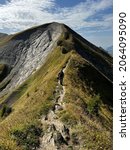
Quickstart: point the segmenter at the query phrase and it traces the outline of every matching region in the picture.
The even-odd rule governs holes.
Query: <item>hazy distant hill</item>
[[[106,49],[107,50],[109,54],[113,55],[113,46],[111,46]]]
[[[8,35],[4,33],[0,33],[0,38],[2,38],[6,36]]]

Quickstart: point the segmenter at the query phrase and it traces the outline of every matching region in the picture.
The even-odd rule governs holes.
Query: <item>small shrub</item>
[[[12,108],[6,105],[4,105],[1,111],[1,117],[6,117],[12,112]]]
[[[97,95],[91,98],[90,99],[88,103],[87,109],[88,109],[89,114],[94,115],[98,115],[99,114],[99,110],[101,102],[100,97],[101,96]]]
[[[62,53],[64,54],[68,53],[68,50],[64,47],[62,47]]]
[[[41,137],[43,133],[41,128],[35,126],[35,125],[31,125],[26,128],[22,130],[24,131],[17,130],[13,131],[12,134],[18,145],[22,146],[24,150],[36,150],[39,146],[40,144],[39,137]]]

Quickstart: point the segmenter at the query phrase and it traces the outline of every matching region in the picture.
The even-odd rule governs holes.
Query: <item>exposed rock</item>
[[[63,82],[64,74],[63,70],[61,70],[58,75],[58,80],[59,80],[61,85],[63,85]]]
[[[63,85],[63,81],[65,69],[67,68],[68,62],[65,67],[61,70],[59,74],[60,74],[58,78],[58,85],[56,87],[55,91],[53,92],[54,96],[54,102],[55,100],[54,108],[51,110],[49,112],[47,116],[43,116],[42,121],[43,127],[46,123],[49,126],[47,132],[46,132],[41,140],[41,145],[39,149],[40,150],[50,150],[50,146],[51,148],[51,150],[59,150],[57,149],[63,150],[67,150],[67,147],[65,147],[69,145],[68,140],[69,142],[70,138],[69,129],[65,126],[63,122],[60,121],[56,113],[59,111],[64,110],[65,108],[64,103],[63,105],[63,100],[65,92],[65,87]],[[62,84],[61,81],[61,75],[62,76]],[[57,99],[57,95],[59,95],[58,97]],[[49,145],[49,147],[47,146]],[[61,87],[62,86],[62,89]]]
[[[10,73],[1,84],[6,84],[7,81],[10,81],[6,88],[0,93],[2,97],[2,95],[10,91],[15,88],[22,83],[31,75],[39,69],[44,63],[49,53],[55,48],[57,39],[58,39],[62,32],[62,29],[60,24],[54,23],[53,25],[51,24],[46,27],[47,26],[40,28],[40,27],[33,33],[29,33],[28,38],[23,34],[16,36],[16,40],[15,38],[13,39],[4,46],[2,47],[0,47],[0,61],[1,65],[2,63],[6,64],[12,68],[12,69]]]
[[[64,144],[69,145],[67,143],[59,131],[55,131],[57,132],[54,132],[53,137],[54,137],[54,141],[56,145],[58,148]]]
[[[65,136],[69,136],[69,130],[64,124],[62,131],[62,132],[64,135]]]
[[[48,132],[52,132],[56,131],[56,128],[54,124],[51,124],[49,128]]]
[[[63,110],[63,107],[61,105],[57,104],[55,104],[54,109],[54,111],[58,111]]]

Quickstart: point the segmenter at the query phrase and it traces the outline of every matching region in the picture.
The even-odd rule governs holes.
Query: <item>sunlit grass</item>
[[[16,96],[17,101],[13,104],[12,109],[13,110],[11,114],[5,118],[0,120],[0,146],[4,146],[5,149],[10,150],[21,150],[21,146],[17,146],[16,141],[12,137],[11,133],[17,130],[22,131],[32,124],[37,125],[41,124],[41,120],[42,115],[46,115],[53,106],[54,104],[53,100],[54,96],[54,91],[56,87],[57,83],[57,78],[58,74],[68,61],[67,69],[66,67],[65,74],[63,84],[65,87],[65,94],[64,98],[65,108],[64,110],[58,113],[59,119],[65,124],[70,127],[70,133],[74,143],[77,137],[81,145],[82,150],[92,149],[97,150],[101,149],[105,150],[107,149],[111,149],[112,145],[112,113],[109,108],[107,104],[108,99],[106,98],[104,101],[104,97],[107,95],[109,98],[109,90],[107,94],[106,93],[107,88],[103,88],[107,83],[98,71],[97,71],[84,59],[74,51],[72,35],[63,34],[59,39],[63,41],[62,45],[58,45],[52,52],[48,57],[45,64],[22,85],[17,89],[18,93]],[[93,109],[95,105],[93,103],[96,96],[100,101],[98,115],[95,114]],[[68,50],[66,54],[62,53],[62,48],[67,46]],[[96,82],[96,76],[98,76],[100,80]],[[2,101],[4,101],[5,97],[3,97]],[[100,82],[102,82],[99,86]]]

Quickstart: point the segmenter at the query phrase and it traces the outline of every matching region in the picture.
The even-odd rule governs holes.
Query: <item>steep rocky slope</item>
[[[58,38],[61,34],[61,29],[60,25],[54,24],[56,25],[49,25],[46,29],[46,25],[45,24],[43,28],[39,28],[36,32],[33,33],[33,29],[29,31],[21,33],[22,34],[13,37],[8,43],[1,47],[0,54],[0,63],[2,64],[6,64],[8,67],[10,71],[10,72],[6,79],[1,83],[3,85],[1,86],[6,86],[6,88],[4,88],[3,93],[6,93],[10,91],[14,88],[15,88],[27,79],[29,75],[30,75],[38,69],[44,62],[46,57],[51,51],[55,46],[55,44]],[[31,33],[32,31],[32,35]]]
[[[34,149],[43,150],[55,150],[59,149],[64,150],[72,149],[77,150],[112,150],[112,69],[112,58],[111,56],[83,38],[64,24],[54,23],[47,24],[32,28],[17,34],[4,37],[0,39],[0,107],[1,111],[0,126],[0,149],[9,150],[30,150]]]

